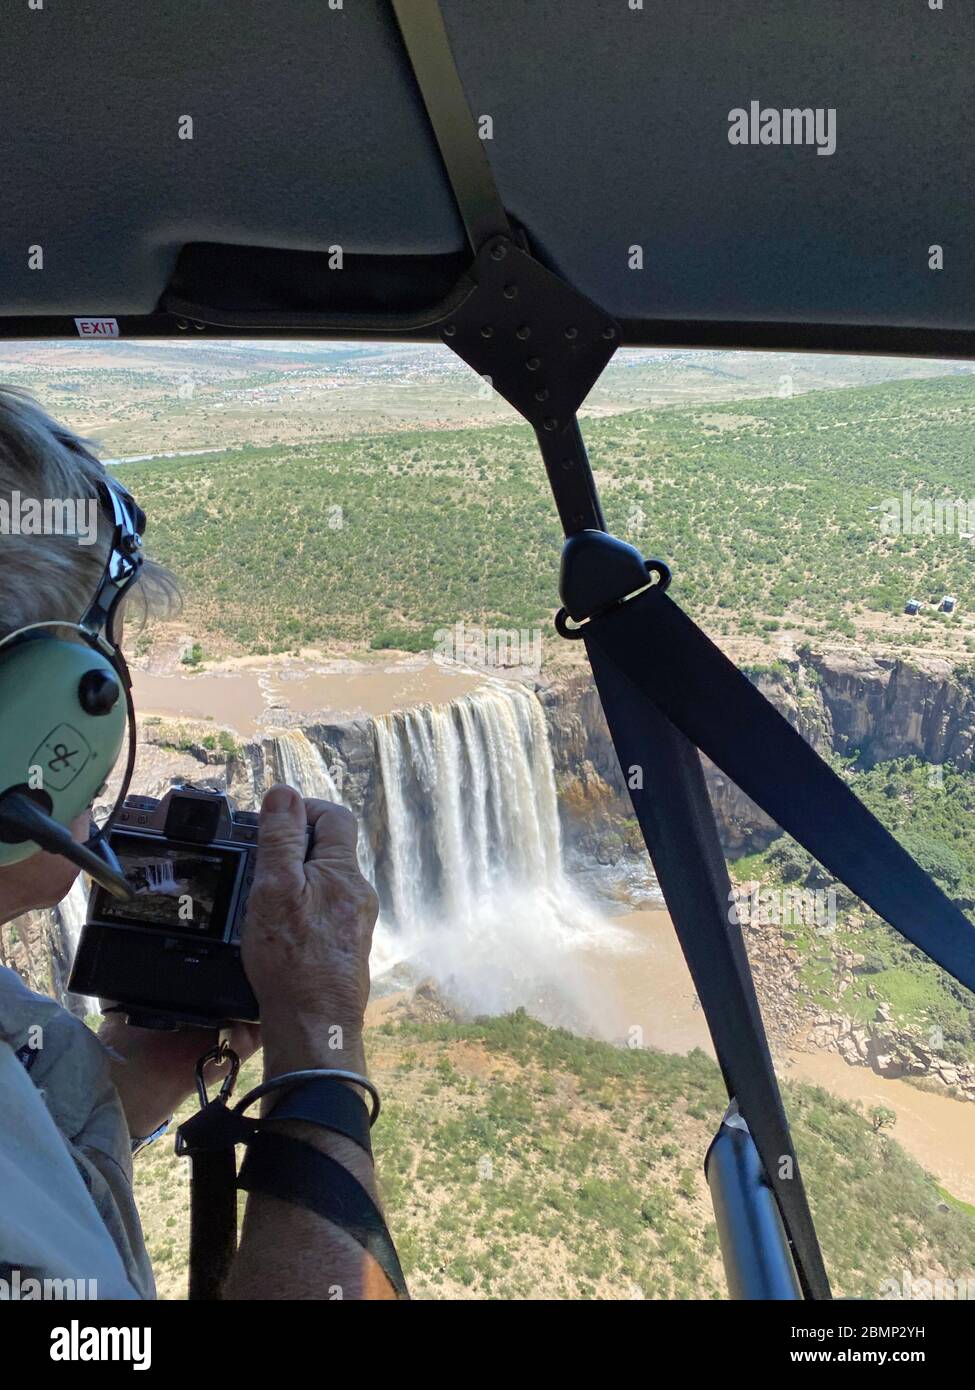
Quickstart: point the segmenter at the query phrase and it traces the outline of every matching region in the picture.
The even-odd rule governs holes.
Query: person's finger
[[[321,801],[307,801],[307,823],[313,827],[312,844],[308,856],[309,860],[327,858],[334,859],[337,853],[355,860],[358,835],[358,826],[356,818],[347,808],[336,803]]]
[[[293,882],[303,880],[302,868],[307,842],[305,805],[299,793],[285,784],[274,784],[265,795],[260,810],[256,875],[258,879],[269,876]]]

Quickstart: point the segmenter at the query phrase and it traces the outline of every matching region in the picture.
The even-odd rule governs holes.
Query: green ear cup
[[[86,645],[46,636],[0,649],[0,795],[14,787],[45,794],[51,804],[41,801],[52,817],[66,826],[88,808],[115,765],[126,729],[126,704],[121,678],[105,655]],[[20,862],[39,850],[33,841],[0,845],[0,866]]]

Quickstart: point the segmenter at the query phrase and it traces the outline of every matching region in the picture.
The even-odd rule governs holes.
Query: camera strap
[[[267,1126],[291,1119],[310,1123],[346,1137],[371,1155],[370,1129],[379,1111],[378,1094],[367,1079],[338,1071],[297,1072],[257,1087],[230,1109],[229,1103],[240,1061],[223,1042],[199,1060],[196,1077],[202,1108],[178,1128],[176,1152],[189,1158],[191,1171],[189,1290],[190,1301],[218,1300],[237,1249],[237,1190],[262,1193],[311,1210],[349,1234],[376,1260],[400,1299],[409,1297],[399,1260],[383,1216],[362,1184],[341,1164],[310,1144],[270,1131]],[[202,1071],[210,1061],[230,1061],[230,1072],[212,1101],[207,1095]],[[279,1088],[279,1083],[291,1086],[271,1111],[261,1118],[247,1116],[246,1109],[261,1096]],[[371,1114],[360,1096],[346,1083],[351,1080],[370,1089],[374,1102]],[[236,1161],[236,1145],[249,1146],[238,1176]]]

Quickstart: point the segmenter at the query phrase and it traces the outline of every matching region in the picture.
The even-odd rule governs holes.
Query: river
[[[629,914],[612,920],[632,934],[632,954],[622,957],[603,952],[591,953],[586,964],[593,983],[592,996],[604,1010],[596,1022],[602,1036],[615,1039],[626,1037],[632,1027],[640,1028],[644,1044],[680,1053],[697,1046],[714,1056],[708,1030],[666,909],[658,908]],[[790,1051],[775,1059],[779,1077],[812,1083],[847,1101],[860,1103],[864,1110],[883,1105],[897,1114],[892,1136],[955,1197],[975,1205],[975,1104],[924,1090],[905,1080],[882,1077],[866,1067],[849,1065],[835,1052]]]

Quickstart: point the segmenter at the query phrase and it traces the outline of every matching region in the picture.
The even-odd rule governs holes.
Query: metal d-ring
[[[584,637],[586,628],[589,623],[626,601],[625,597],[617,602],[599,610],[582,623],[569,627],[570,615],[564,607],[555,614],[554,625],[559,635],[568,640],[579,640]],[[644,562],[648,577],[656,575],[656,583],[652,586],[665,591],[671,582],[672,573],[667,563],[655,557]]]

